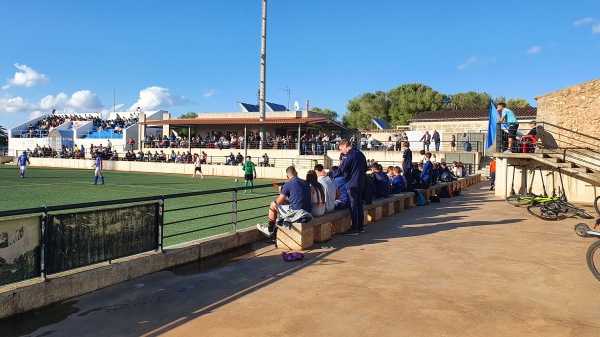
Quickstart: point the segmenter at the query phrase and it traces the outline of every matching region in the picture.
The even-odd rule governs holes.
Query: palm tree
[[[0,125],[0,146],[4,146],[8,145],[8,136],[6,130],[3,126]]]

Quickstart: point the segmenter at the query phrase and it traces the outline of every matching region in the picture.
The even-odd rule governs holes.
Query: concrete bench
[[[276,237],[277,247],[281,249],[296,250],[303,250],[309,248],[316,242],[325,242],[331,239],[332,232],[344,231],[349,229],[351,225],[350,214],[349,209],[344,209],[331,212],[319,217],[315,217],[310,221],[306,223],[291,223],[289,227],[284,227],[278,228]]]
[[[365,224],[381,220],[383,216],[387,217],[393,215],[394,213],[403,211],[406,208],[414,207],[414,193],[410,192],[406,192],[404,193],[391,195],[385,198],[374,199],[372,204],[363,206],[365,214]]]
[[[294,250],[304,250],[309,248],[315,243],[325,242],[331,239],[332,233],[343,233],[351,228],[351,219],[349,209],[345,209],[327,213],[322,216],[313,218],[310,222],[304,223],[293,223],[288,227],[278,228],[276,237],[277,247],[281,249]],[[397,212],[401,212],[405,209],[414,206],[414,193],[410,192],[392,195],[386,198],[376,199],[373,204],[364,206],[364,211],[365,223],[377,221],[381,220],[382,216],[390,216]]]

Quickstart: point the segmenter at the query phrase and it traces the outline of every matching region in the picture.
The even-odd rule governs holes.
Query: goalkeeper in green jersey
[[[252,188],[250,188],[250,193],[252,193],[253,179],[256,178],[256,172],[255,165],[251,160],[251,156],[247,156],[245,161],[242,166],[242,168],[244,171],[244,187],[245,189],[248,185]],[[244,194],[246,194],[248,190],[244,189]]]

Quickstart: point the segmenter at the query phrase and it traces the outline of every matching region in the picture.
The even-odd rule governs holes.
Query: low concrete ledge
[[[186,244],[170,247],[162,252],[150,252],[98,264],[51,275],[45,280],[39,278],[0,287],[0,318],[4,318],[67,300],[106,287],[149,274],[209,257],[235,249],[248,244],[264,240],[264,235],[255,228],[241,230],[234,234],[225,234],[192,242]]]

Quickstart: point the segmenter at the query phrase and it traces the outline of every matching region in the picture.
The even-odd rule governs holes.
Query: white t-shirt
[[[325,212],[329,212],[333,211],[335,206],[336,194],[337,186],[334,180],[327,176],[318,176],[318,182],[322,184],[324,188],[325,196]]]
[[[312,196],[311,197],[312,209],[311,214],[314,216],[320,216],[324,214],[325,212],[325,205],[314,205],[320,202],[320,196],[321,198],[319,191],[315,189],[315,188],[311,186],[311,192]]]

